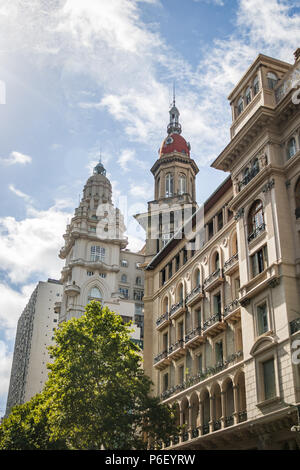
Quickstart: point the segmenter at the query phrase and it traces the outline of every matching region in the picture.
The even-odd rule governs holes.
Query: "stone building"
[[[300,448],[299,433],[290,431],[299,422],[300,388],[300,286],[299,282],[300,266],[300,109],[296,87],[300,71],[299,50],[296,50],[294,65],[259,54],[229,96],[232,111],[231,140],[212,164],[213,168],[227,172],[229,176],[198,209],[194,201],[193,190],[186,186],[187,202],[194,204],[192,215],[163,243],[159,213],[136,216],[147,229],[144,306],[145,312],[144,357],[145,370],[154,383],[154,392],[165,403],[176,406],[178,423],[184,427],[181,435],[161,444],[164,448],[181,449],[287,449]],[[162,190],[166,199],[174,195],[168,191],[170,179],[180,187],[177,169],[180,150],[184,149],[185,166],[193,169],[189,146],[180,134],[178,126],[167,136],[175,142],[168,153],[161,152],[159,162],[154,164],[155,200],[157,204]],[[167,174],[160,174],[158,169],[167,166]],[[191,171],[192,180],[196,173]]]
[[[53,329],[57,328],[58,320],[58,316],[54,311],[54,304],[61,299],[62,291],[62,284],[58,281],[49,278],[47,282],[39,282],[32,294],[29,301],[20,317],[18,322],[16,335],[10,382],[6,410],[7,416],[13,406],[24,403],[37,393],[41,392],[49,374],[46,365],[50,360],[49,354],[47,349],[53,342]]]
[[[64,235],[65,243],[59,254],[60,258],[65,259],[65,265],[62,271],[63,295],[61,301],[56,304],[55,309],[59,314],[59,322],[64,321],[73,317],[77,318],[83,314],[86,304],[92,299],[101,300],[103,304],[122,316],[124,322],[132,321],[135,330],[132,337],[141,345],[143,326],[143,306],[144,272],[140,266],[144,261],[144,253],[134,253],[126,249],[129,240],[124,236],[125,228],[122,215],[119,209],[112,204],[112,190],[110,181],[106,176],[106,171],[100,161],[94,169],[93,174],[84,186],[82,199]]]

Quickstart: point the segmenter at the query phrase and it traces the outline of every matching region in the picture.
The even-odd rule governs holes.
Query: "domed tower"
[[[122,215],[119,210],[112,205],[112,190],[110,181],[106,176],[106,170],[100,161],[95,167],[92,174],[88,179],[83,190],[83,196],[68,227],[64,236],[65,243],[59,254],[60,258],[65,259],[65,265],[62,271],[61,280],[64,286],[61,304],[57,306],[57,310],[60,315],[60,322],[75,317],[79,317],[84,311],[86,304],[93,299],[99,300],[117,311],[120,311],[119,277],[120,265],[120,251],[126,248],[128,241],[124,235],[125,229]]]
[[[175,104],[175,97],[169,113],[170,119],[167,129],[167,135],[164,139],[158,152],[159,156],[151,169],[155,181],[154,190],[154,200],[148,203],[148,213],[137,215],[136,218],[147,232],[146,255],[150,257],[158,253],[161,249],[172,237],[179,227],[190,217],[197,207],[195,185],[195,178],[199,170],[194,160],[190,157],[191,147],[190,145],[181,134],[182,130],[179,120],[180,114]]]

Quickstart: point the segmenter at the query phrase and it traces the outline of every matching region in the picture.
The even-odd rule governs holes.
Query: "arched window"
[[[186,176],[182,173],[179,174],[178,186],[178,190],[179,194],[183,194],[186,193]]]
[[[126,274],[122,274],[121,278],[121,282],[126,283],[127,282],[127,278]]]
[[[254,96],[258,93],[259,89],[259,80],[257,75],[254,79],[253,84],[253,90]]]
[[[294,137],[293,137],[289,140],[287,148],[287,155],[288,159],[295,155],[296,151],[296,141]]]
[[[242,112],[244,108],[243,97],[240,97],[237,104],[237,109],[238,115],[242,113],[240,112]]]
[[[268,85],[269,89],[274,89],[278,81],[278,78],[275,73],[271,72],[269,72],[267,73],[267,77]]]
[[[232,255],[233,257],[236,253],[237,255],[238,249],[237,240],[237,236],[236,232],[235,232],[232,238],[231,251],[232,249]]]
[[[178,288],[178,302],[184,301],[183,300],[183,286],[181,283]]]
[[[201,286],[200,285],[200,270],[197,268],[195,272],[194,279],[195,283],[195,287]]]
[[[173,175],[170,173],[168,173],[165,178],[165,197],[169,197],[173,196]]]
[[[217,271],[220,267],[220,261],[219,254],[220,253],[216,252],[213,259],[213,272]]]
[[[169,308],[169,306],[168,297],[165,297],[163,303],[163,313],[164,313],[168,312]]]
[[[246,105],[248,105],[251,101],[251,91],[250,87],[247,87],[245,94]]]
[[[264,229],[265,226],[264,221],[264,217],[262,201],[260,200],[256,200],[252,205],[249,212],[248,219],[248,235],[249,233],[248,241],[249,241],[257,236],[260,231]]]
[[[102,299],[102,294],[100,290],[96,287],[92,287],[90,291],[88,296],[88,300],[98,300],[98,301]]]
[[[138,286],[142,285],[142,281],[141,277],[137,276],[139,277],[136,277],[136,285],[140,285]]]

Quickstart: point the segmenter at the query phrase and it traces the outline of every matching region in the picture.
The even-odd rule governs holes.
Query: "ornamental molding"
[[[275,184],[275,180],[273,179],[269,181],[262,187],[262,192],[265,193],[269,191],[273,188]]]

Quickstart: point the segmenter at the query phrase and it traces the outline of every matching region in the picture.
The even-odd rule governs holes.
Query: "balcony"
[[[210,377],[224,370],[228,367],[239,362],[243,359],[243,351],[239,351],[234,353],[225,360],[217,364],[213,367],[209,367],[206,369],[193,376],[188,377],[183,383],[171,387],[165,391],[161,395],[161,399],[164,400],[168,399],[169,397],[205,380]]]
[[[205,290],[210,291],[214,289],[224,282],[224,279],[223,270],[219,268],[204,280],[203,286]]]
[[[265,231],[265,227],[266,227],[265,223],[262,224],[256,228],[255,229],[248,237],[248,243],[249,243],[256,238],[262,233]]]
[[[259,173],[259,169],[258,164],[257,166],[253,166],[249,171],[243,178],[239,183],[239,190],[240,192],[243,188],[245,186]]]
[[[156,321],[156,329],[159,330],[163,329],[166,326],[170,323],[169,316],[169,312],[165,312],[164,314],[159,317]]]
[[[224,274],[228,275],[232,275],[238,268],[239,267],[238,258],[238,253],[236,253],[224,263]]]
[[[166,350],[161,353],[157,355],[154,359],[154,367],[157,369],[162,369],[166,367],[170,362],[169,358],[168,357],[168,351]]]
[[[234,415],[229,415],[231,416],[227,416],[226,415],[225,420],[224,424],[226,428],[227,427],[234,425]]]
[[[242,411],[238,412],[238,421],[239,423],[247,421],[247,411]]]
[[[186,353],[186,351],[184,347],[184,341],[185,340],[181,339],[176,342],[172,344],[169,348],[168,353],[168,358],[174,360],[175,360],[185,355]]]
[[[54,312],[56,313],[60,313],[61,309],[61,302],[55,302],[54,307]]]
[[[217,420],[213,421],[213,431],[216,431],[221,429],[221,420]]]
[[[223,322],[222,314],[220,313],[216,313],[207,319],[203,324],[203,332],[208,335],[210,336],[214,336],[221,332],[222,330],[226,329],[226,325],[224,321]]]
[[[80,294],[80,287],[75,284],[65,285],[65,293],[66,295],[71,297],[76,296]]]
[[[290,322],[290,330],[291,334],[293,334],[299,331],[300,331],[300,317]]]
[[[299,219],[300,217],[300,207],[297,207],[295,210],[295,215],[296,219]]]
[[[240,304],[238,299],[235,299],[229,304],[225,307],[224,312],[224,320],[229,321],[227,322],[233,323],[237,322],[240,318],[241,314]]]
[[[185,346],[192,349],[196,348],[196,347],[204,341],[204,337],[203,336],[201,327],[196,327],[188,332],[185,336]]]
[[[203,287],[199,285],[198,285],[188,294],[185,300],[185,302],[187,306],[191,306],[193,305],[204,297]]]
[[[182,300],[172,306],[169,313],[169,318],[171,319],[175,319],[179,316],[185,311],[185,307],[183,299]]]

